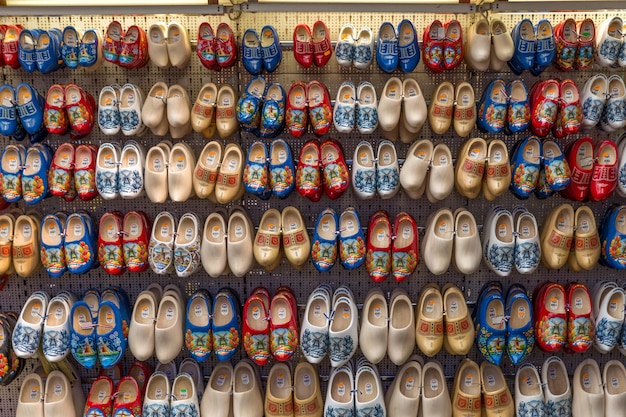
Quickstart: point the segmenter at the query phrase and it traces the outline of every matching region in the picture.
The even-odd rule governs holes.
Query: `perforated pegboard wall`
[[[419,289],[426,283],[435,282],[441,286],[451,281],[463,289],[470,304],[475,303],[479,288],[486,282],[498,278],[485,265],[469,277],[452,270],[441,276],[431,275],[421,261],[415,275],[399,285],[390,279],[380,285],[371,282],[364,267],[350,273],[336,266],[328,273],[320,273],[309,263],[301,270],[295,270],[284,259],[279,268],[270,274],[257,266],[243,279],[227,276],[212,280],[201,270],[189,279],[158,276],[150,272],[112,277],[99,270],[80,276],[66,275],[59,279],[52,279],[42,272],[26,279],[12,277],[0,296],[0,311],[19,311],[29,295],[36,290],[45,289],[52,295],[67,288],[78,294],[92,287],[102,290],[112,285],[121,285],[133,299],[152,282],[177,284],[189,294],[198,288],[207,288],[213,293],[226,284],[233,287],[244,301],[254,287],[262,284],[272,291],[281,285],[289,285],[295,290],[300,304],[304,304],[309,294],[319,283],[326,282],[336,287],[342,284],[349,285],[360,304],[371,287],[379,286],[386,292],[402,286],[416,302]],[[496,204],[509,208],[522,204],[534,213],[540,224],[549,209],[566,201],[558,196],[540,202],[534,198],[521,202],[508,193],[492,203],[481,197],[469,201],[454,193],[443,202],[431,205],[425,197],[418,201],[411,200],[402,192],[390,200],[360,201],[350,190],[338,200],[330,201],[325,197],[318,203],[312,203],[294,193],[286,201],[275,198],[265,201],[247,195],[238,203],[246,207],[256,226],[266,208],[293,205],[300,209],[310,230],[314,225],[317,214],[329,205],[339,213],[349,206],[358,208],[364,228],[374,211],[384,208],[393,216],[399,211],[406,210],[414,216],[423,233],[428,215],[440,207],[468,207],[481,225],[483,214]],[[275,25],[282,41],[291,41],[293,28],[299,23],[313,24],[318,19],[327,23],[334,41],[343,23],[352,23],[358,28],[368,25],[376,34],[382,22],[389,21],[396,25],[405,17],[415,24],[420,40],[424,28],[436,18],[443,21],[458,19],[466,30],[480,15],[409,13],[291,13],[243,13],[238,20],[232,21],[226,16],[115,16],[125,29],[134,24],[147,29],[155,21],[176,21],[186,26],[194,45],[198,25],[203,21],[209,21],[214,29],[224,20],[231,25],[239,39],[246,28],[254,28],[258,31],[267,23]],[[238,86],[240,94],[251,77],[241,65],[219,73],[206,70],[195,56],[186,70],[170,69],[162,70],[151,64],[140,70],[129,70],[107,64],[93,74],[65,69],[49,75],[29,74],[22,70],[3,69],[3,81],[15,86],[22,81],[29,82],[43,95],[53,83],[76,82],[97,98],[101,88],[112,83],[135,83],[147,94],[154,82],[165,81],[170,85],[178,83],[186,87],[193,102],[203,83],[214,81],[218,86],[228,83]],[[296,62],[290,48],[283,48],[283,62],[275,73],[266,75],[268,81],[279,81],[287,91],[293,81],[319,80],[328,86],[333,100],[339,86],[344,80],[373,82],[379,96],[390,76],[379,70],[375,63],[367,72],[339,67],[333,57],[327,67],[303,69]],[[216,206],[209,201],[196,199],[181,203],[152,204],[145,196],[136,200],[106,201],[98,198],[88,203],[77,201],[69,203],[54,197],[35,207],[45,213],[61,210],[70,212],[80,209],[90,210],[96,221],[104,212],[112,210],[126,211],[140,207],[153,219],[161,210],[170,210],[180,216],[186,212],[194,212],[204,219]],[[474,73],[462,65],[456,70],[434,75],[420,63],[416,71],[407,75],[398,73],[393,76],[417,78],[427,101],[439,83],[446,80],[456,83],[465,80],[472,83],[477,101],[484,88],[494,77],[501,77],[507,82],[518,77],[506,70],[501,73]],[[548,279],[563,283],[577,280],[589,285],[604,279],[623,281],[624,274],[599,266],[592,272],[572,273],[566,268],[560,271],[551,271],[541,268],[533,275],[525,276],[514,273],[502,281],[506,289],[508,283],[523,282],[529,290]],[[5,18],[3,22],[18,22],[29,28],[48,28],[72,25],[82,29],[95,28],[105,30],[114,16],[62,16],[58,17],[27,17]],[[133,138],[148,148],[162,140],[150,134],[139,138],[122,136],[106,137],[96,127],[86,141],[97,145],[112,141],[122,143]],[[371,135],[339,134],[332,129],[329,135],[341,141],[349,160],[359,140],[369,140],[375,145],[383,138],[378,132]],[[567,76],[573,78],[581,88],[585,81],[599,69],[562,74],[550,67],[539,78],[526,74],[522,77],[529,88],[538,79]],[[0,399],[3,405],[2,416],[13,416],[21,378],[8,387],[0,389]],[[446,135],[434,135],[426,124],[420,136],[447,143],[455,156],[462,141],[452,130]],[[451,378],[460,359],[443,352],[434,357],[444,365],[446,375]],[[573,13],[525,14],[533,23],[544,17],[556,24]],[[223,142],[239,142],[245,150],[256,138],[253,134],[239,133]],[[184,138],[198,154],[207,140],[195,133]],[[386,383],[390,381],[397,367],[385,359],[379,366]],[[297,140],[281,134],[290,144],[295,158],[303,143],[312,137],[310,133]],[[576,14],[575,18],[592,17],[597,26],[613,13]],[[615,197],[607,203],[590,203],[599,222],[606,205],[619,200]],[[522,16],[514,13],[497,15],[511,28]],[[580,356],[562,354],[571,374],[580,360]],[[89,379],[97,375],[97,370],[89,371],[81,370],[86,394],[89,388]],[[511,136],[497,135],[510,147],[527,133]],[[618,353],[601,356],[594,351],[590,354],[602,363],[609,359],[621,358]],[[536,351],[529,360],[539,366],[548,355]],[[201,367],[207,378],[216,362],[213,357]],[[70,139],[51,135],[47,141],[54,147]],[[398,155],[403,158],[409,145],[397,143]],[[507,375],[513,375],[516,369],[507,362],[503,367]],[[325,361],[319,373],[329,375],[329,364]],[[130,353],[125,357],[125,370],[132,361]],[[600,139],[604,133],[593,132],[594,138]],[[476,349],[468,356],[478,360]],[[484,136],[476,130],[472,136]],[[267,375],[269,365],[261,371]],[[581,133],[565,140],[578,138]],[[2,138],[2,146],[9,142]]]

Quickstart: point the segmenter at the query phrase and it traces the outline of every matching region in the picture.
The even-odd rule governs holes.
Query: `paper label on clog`
[[[261,314],[260,309],[259,307],[254,307],[252,310],[252,316],[254,320],[258,320],[261,318]]]
[[[446,165],[448,164],[448,160],[447,156],[444,155],[440,157],[439,162],[440,165]]]
[[[342,382],[340,382],[337,386],[337,392],[338,396],[342,396],[345,395],[346,389],[345,384]]]
[[[128,160],[128,166],[131,167],[135,166],[137,162],[135,157],[129,157]],[[86,159],[82,160],[85,161],[86,161]],[[83,163],[84,165],[84,162]]]
[[[380,305],[375,305],[373,310],[373,314],[376,319],[377,319],[381,318],[382,314],[382,310]]]
[[[557,310],[559,305],[559,300],[555,297],[554,297],[550,300],[549,307],[552,310]]]
[[[141,309],[141,317],[145,319],[146,319],[149,317],[150,313],[150,308],[147,306],[143,306]]]
[[[321,307],[320,305],[316,305],[314,308],[314,312],[313,313],[315,317],[317,317],[321,316]]]
[[[179,170],[183,170],[185,167],[185,162],[184,158],[181,157],[177,159],[176,164],[176,168]]]
[[[470,151],[469,156],[470,158],[475,159],[480,155],[480,149],[476,148],[475,148]]]
[[[235,237],[239,238],[243,237],[244,233],[243,230],[243,226],[239,225],[238,224],[235,228]]]
[[[83,233],[83,228],[81,224],[78,224],[74,226],[74,235],[77,236],[81,236]]]
[[[622,225],[623,227],[626,222],[626,216],[623,214],[619,214],[616,219],[617,223],[617,225],[621,227]]]
[[[448,94],[444,92],[445,93],[441,93],[438,97],[438,101],[442,104],[444,105],[447,104],[448,100]]]
[[[287,159],[287,154],[285,150],[280,150],[278,153],[278,157],[279,163],[284,163]]]
[[[528,226],[522,226],[520,234],[521,232],[522,237],[528,237],[530,234],[530,227]]]
[[[228,303],[225,302],[221,304],[220,311],[221,315],[225,316],[229,314],[229,307]]]
[[[330,222],[328,220],[324,220],[323,222],[322,220],[322,229],[324,232],[328,232],[330,229]]]
[[[377,232],[377,240],[380,242],[384,241],[386,237],[386,233],[383,229],[379,229]]]
[[[497,326],[503,324],[504,318],[503,316],[495,316],[491,319],[492,325]]]
[[[310,374],[306,373],[303,376],[303,382],[306,387],[310,386],[311,382],[311,378]]]
[[[246,373],[243,373],[241,376],[241,381],[244,385],[248,385],[250,382],[250,375]]]
[[[254,157],[254,161],[259,163],[263,161],[264,158],[262,157],[264,156],[263,153],[259,152],[257,152]]]
[[[393,86],[391,86],[388,91],[388,96],[391,98],[396,98],[398,95],[398,91],[397,87]]]
[[[18,166],[18,165],[16,157],[9,157],[9,169],[12,170],[16,170]]]
[[[85,315],[83,314],[79,314],[78,316],[78,320],[79,324],[83,324],[87,321]]]
[[[518,309],[517,316],[518,314],[518,318],[523,319],[525,318],[526,314],[526,308],[524,306],[520,306]]]
[[[185,239],[190,240],[194,237],[193,236],[194,232],[192,228],[187,228],[185,231]]]
[[[127,98],[128,105],[131,106],[133,105],[135,101],[135,97],[133,93],[132,93],[128,95]],[[74,101],[78,99],[76,98],[72,100]]]
[[[472,103],[471,102],[469,94],[463,94],[461,98],[461,102],[463,106],[468,106]]]
[[[32,228],[29,224],[25,224],[22,229],[22,233],[24,238],[26,239],[30,239],[32,235]]]
[[[287,312],[285,308],[279,308],[277,314],[279,319],[285,319],[287,316]]]
[[[557,378],[557,374],[556,369],[557,368],[551,367],[549,369],[549,378],[553,380]]]
[[[584,388],[589,389],[591,386],[591,382],[590,378],[588,374],[583,374],[582,377],[582,383],[584,387]]]
[[[353,232],[355,227],[354,224],[355,223],[351,220],[350,220],[346,222],[346,230],[349,232]]]
[[[41,162],[40,158],[36,157],[32,162],[33,166],[33,169],[37,171],[39,170],[41,166]]]
[[[405,239],[409,239],[411,236],[411,227],[407,226],[403,228],[402,237]]]
[[[41,309],[41,305],[37,303],[37,304],[34,305],[31,310],[31,316],[36,317],[38,317],[40,314]]]
[[[430,382],[430,387],[432,391],[437,391],[439,387],[439,380],[435,378],[432,378]],[[407,389],[411,389],[409,388],[407,387]]]
[[[616,377],[612,377],[611,380],[612,387],[615,389],[618,389],[620,384],[619,383],[619,379]]]
[[[168,307],[166,311],[166,315],[165,316],[166,320],[172,320],[174,317],[174,310],[172,307]]]
[[[276,382],[277,387],[281,389],[284,388],[285,384],[285,379],[283,374],[279,374],[277,377]]]
[[[550,86],[546,91],[546,98],[551,99],[557,99],[558,97],[558,90],[556,87],[552,86]]]
[[[58,321],[59,320],[63,317],[63,309],[59,307],[55,309],[55,317]]]
[[[502,153],[499,151],[495,151],[492,156],[492,161],[496,163],[500,163],[502,160]]]
[[[495,308],[491,307],[488,312],[489,316],[492,320],[493,321],[494,317],[495,319],[496,313]]]
[[[62,385],[60,384],[56,384],[54,388],[54,394],[58,396],[62,394]]]
[[[228,163],[228,169],[231,171],[233,171],[237,169],[238,163],[235,159],[231,159]]]
[[[8,226],[4,226],[0,227],[0,237],[3,238],[3,239],[8,237],[9,231]]]
[[[155,391],[155,398],[159,400],[163,398],[163,390],[159,388],[158,387]]]
[[[434,310],[435,306],[435,302],[433,299],[426,304],[426,310],[428,313],[432,313]]]
[[[583,306],[583,301],[581,297],[576,297],[574,301],[574,304],[577,309],[581,309]]]
[[[313,164],[314,158],[312,154],[306,154],[304,160],[307,165]]]
[[[130,236],[134,236],[138,235],[139,231],[139,228],[137,224],[133,224],[130,226],[130,230],[129,232]]]
[[[105,318],[106,323],[111,324],[114,322],[114,317],[113,313],[109,311],[109,312],[106,313]]]
[[[450,305],[450,312],[454,313],[455,312],[457,311],[458,307],[458,303],[456,301],[452,301]]]
[[[204,310],[202,306],[203,305],[197,304],[194,309],[194,314],[195,312],[196,317],[199,317],[203,315]]]
[[[527,145],[524,150],[525,155],[524,158],[528,160],[529,160],[536,157],[537,156],[533,154],[533,148],[531,145]]]
[[[461,226],[461,230],[463,234],[468,234],[470,231],[470,225],[467,223],[463,223]]]
[[[301,105],[304,101],[303,96],[301,92],[296,92],[294,95],[294,104],[299,105]]]
[[[611,312],[615,312],[617,309],[618,304],[618,300],[617,299],[613,299],[611,300],[610,301],[609,309]]]
[[[373,393],[373,385],[369,382],[365,384],[365,393],[368,395],[372,395]]]
[[[346,307],[343,308],[343,314],[342,314],[344,319],[349,319],[351,316],[351,312],[350,308],[346,306]]]
[[[161,227],[161,235],[162,237],[166,237],[169,233],[169,226],[165,225]]]
[[[590,226],[589,227],[589,222],[586,220],[582,220],[580,224],[580,229],[585,233],[589,232]]]
[[[447,229],[447,223],[443,221],[441,222],[440,222],[438,227],[439,229],[439,233],[446,233]]]
[[[155,158],[153,162],[153,169],[156,171],[160,171],[162,168],[162,162],[159,158]]]
[[[391,154],[388,152],[384,152],[383,155],[383,163],[387,165],[391,163]]]
[[[188,392],[186,388],[182,388],[179,393],[179,398],[183,399],[183,400],[188,398]]]
[[[79,168],[84,168],[88,166],[90,161],[91,160],[87,157],[83,157],[79,162]],[[135,164],[135,159],[133,158],[129,158],[129,164],[130,166],[132,160],[132,164],[131,166]]]
[[[222,375],[219,375],[216,382],[218,386],[223,386],[225,382],[226,379],[226,375],[224,374],[220,374]]]
[[[297,224],[295,223],[290,223],[289,226],[290,231],[294,231],[297,230]]]
[[[116,235],[113,225],[108,225],[107,228],[107,236],[111,239]]]
[[[464,382],[466,387],[471,387],[473,384],[473,376],[474,375],[470,374],[465,377],[465,381]]]
[[[605,164],[609,164],[613,161],[611,161],[611,157],[609,153],[604,153],[602,156],[602,163]]]
[[[211,231],[211,234],[212,238],[218,238],[220,233],[220,226],[214,226]]]
[[[507,234],[507,228],[506,224],[500,224],[498,228],[498,236],[501,238],[505,237]]]
[[[533,381],[532,377],[528,376],[526,378],[525,376],[524,382],[525,382],[527,386],[531,386]]]
[[[561,229],[561,230],[566,227],[565,219],[564,217],[560,217],[557,222],[557,228]]]

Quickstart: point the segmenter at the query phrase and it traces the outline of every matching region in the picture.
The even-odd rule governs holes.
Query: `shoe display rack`
[[[424,28],[437,18],[443,22],[457,18],[464,30],[483,15],[470,12],[475,6],[465,8],[451,7],[449,13],[414,12],[407,6],[404,12],[300,12],[295,5],[284,11],[244,4],[229,14],[201,15],[112,15],[8,16],[0,18],[0,23],[19,23],[28,28],[63,28],[69,25],[84,29],[95,28],[104,31],[112,20],[118,20],[124,29],[136,24],[147,30],[152,23],[177,21],[187,28],[194,51],[198,25],[206,20],[215,28],[222,21],[230,24],[240,46],[242,33],[249,28],[259,29],[270,23],[277,29],[283,52],[282,62],[274,73],[264,75],[268,82],[279,82],[287,91],[292,82],[317,80],[327,86],[333,101],[341,83],[368,81],[374,85],[379,97],[387,80],[392,76],[416,78],[428,103],[438,85],[446,80],[456,84],[466,80],[472,84],[477,100],[490,81],[499,76],[506,82],[519,78],[506,67],[501,73],[472,71],[463,63],[455,70],[434,74],[420,62],[415,72],[386,74],[374,63],[365,71],[339,66],[334,55],[326,66],[304,69],[295,60],[292,50],[293,30],[297,24],[322,20],[329,28],[333,45],[342,26],[351,22],[357,29],[368,25],[376,36],[381,23],[389,21],[395,26],[403,19],[410,19],[416,27],[420,42]],[[224,285],[233,288],[243,301],[256,286],[266,286],[272,294],[280,285],[287,285],[295,291],[302,316],[307,297],[322,282],[333,286],[346,285],[352,290],[358,303],[362,303],[369,290],[379,287],[388,295],[396,287],[404,288],[415,304],[420,289],[427,283],[454,283],[463,291],[470,307],[474,305],[483,284],[492,280],[501,280],[505,289],[512,283],[522,283],[528,291],[549,280],[564,284],[578,280],[590,288],[601,280],[626,281],[626,273],[598,265],[592,271],[572,272],[567,266],[557,272],[540,266],[531,276],[513,272],[508,278],[499,278],[483,263],[476,273],[466,276],[450,268],[446,274],[435,276],[429,272],[421,259],[415,274],[400,284],[390,278],[379,284],[371,281],[365,267],[349,271],[336,264],[329,272],[319,273],[309,261],[301,270],[294,269],[284,258],[279,267],[271,273],[256,265],[243,279],[230,275],[211,279],[202,268],[189,278],[178,278],[173,274],[162,276],[149,271],[137,274],[109,275],[99,268],[80,276],[66,274],[58,279],[50,278],[43,270],[28,278],[10,277],[0,295],[0,311],[20,312],[25,301],[34,291],[43,290],[53,295],[64,289],[80,295],[89,288],[105,289],[113,285],[120,285],[134,301],[137,295],[151,283],[176,284],[188,295],[202,287],[214,294]],[[538,200],[533,196],[522,202],[508,192],[491,203],[481,196],[471,201],[454,192],[444,201],[432,204],[424,197],[413,201],[402,190],[392,199],[359,200],[351,188],[341,197],[333,201],[324,196],[320,202],[314,203],[294,192],[285,200],[273,197],[265,201],[246,195],[234,204],[244,206],[256,226],[267,209],[294,206],[300,210],[312,236],[317,216],[328,206],[339,213],[351,206],[358,210],[364,229],[373,212],[384,208],[392,216],[403,210],[415,217],[422,239],[428,216],[439,208],[466,208],[473,213],[480,228],[485,214],[497,204],[511,210],[517,205],[524,206],[535,215],[540,225],[550,209],[568,201],[557,195],[545,200]],[[241,93],[252,76],[244,69],[240,61],[233,67],[217,72],[207,70],[194,53],[189,67],[183,70],[174,68],[160,69],[151,63],[143,68],[130,70],[106,63],[94,73],[65,69],[46,75],[3,67],[2,82],[16,86],[21,82],[28,82],[43,95],[52,84],[76,83],[96,97],[102,88],[111,84],[134,83],[146,93],[158,81],[184,86],[193,101],[204,83],[231,84]],[[179,217],[188,212],[194,212],[203,220],[219,205],[196,197],[182,203],[154,204],[145,196],[130,200],[117,199],[67,202],[54,196],[33,207],[45,214],[57,211],[75,212],[80,209],[89,210],[95,221],[108,211],[144,210],[152,221],[160,211],[171,211]],[[624,10],[574,12],[526,13],[502,12],[493,6],[490,11],[503,20],[509,30],[522,18],[529,18],[535,23],[542,18],[549,19],[554,25],[566,18],[593,18],[597,28],[605,19],[618,15],[626,19]],[[526,72],[521,77],[529,87],[538,79],[571,77],[580,87],[594,74],[609,71],[598,67],[564,73],[551,66],[537,78]],[[357,144],[364,139],[375,146],[382,140],[381,134],[361,135],[356,128],[351,134],[339,133],[333,127],[327,135],[342,143],[346,159],[351,159]],[[104,136],[96,126],[87,138],[74,142],[98,145],[108,142],[123,144],[131,138],[149,148],[162,140],[148,132],[143,137]],[[32,359],[20,377],[8,387],[0,388],[1,417],[13,416],[22,378],[36,365]],[[418,137],[446,143],[455,157],[463,140],[451,129],[444,135],[433,134],[427,123]],[[442,351],[433,358],[441,362],[450,384],[461,358]],[[523,132],[509,136],[479,133],[477,127],[469,137],[501,138],[510,150],[514,143],[531,134]],[[238,142],[245,151],[258,138],[253,134],[240,131],[222,142]],[[378,366],[386,387],[391,381],[399,368],[386,358]],[[314,136],[310,132],[297,139],[284,133],[278,136],[289,142],[295,159],[303,144]],[[195,132],[180,140],[190,145],[198,156],[208,139]],[[587,204],[593,211],[599,225],[606,207],[622,199],[616,195],[607,201]],[[571,375],[584,356],[559,352]],[[604,356],[591,349],[584,357],[591,355],[602,365],[610,359],[624,359],[617,350]],[[98,371],[79,368],[86,394]],[[549,355],[536,348],[528,360],[539,366]],[[502,367],[512,386],[516,368],[506,359]],[[323,393],[331,366],[325,359],[320,369]],[[206,379],[217,363],[213,357],[200,365]],[[70,138],[51,135],[45,140],[55,148]],[[403,159],[410,144],[396,142],[398,157]],[[605,133],[595,129],[590,134],[596,141],[610,137]],[[562,145],[586,135],[582,132],[559,141]],[[480,362],[478,351],[474,346],[467,357]],[[134,360],[127,350],[124,369]],[[11,141],[0,137],[0,146],[4,147]],[[270,366],[261,368],[262,375],[267,375]],[[234,361],[246,355],[241,349]],[[613,133],[610,138],[617,141],[620,133]],[[182,351],[177,362],[188,354]],[[262,139],[269,147],[270,139]],[[299,350],[293,363],[301,356]],[[468,13],[454,13],[465,9]]]

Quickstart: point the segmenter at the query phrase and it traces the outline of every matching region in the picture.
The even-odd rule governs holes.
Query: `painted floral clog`
[[[122,223],[122,213],[118,212],[110,212],[103,215],[100,219],[98,245],[98,259],[101,266],[109,275],[121,275],[125,270],[124,266],[122,243],[123,228]]]
[[[514,80],[507,85],[506,92],[508,97],[507,110],[507,122],[505,128],[506,132],[514,133],[526,130],[530,123],[530,105],[528,92],[526,86],[522,80]]]
[[[257,364],[261,366],[265,365],[269,360],[271,355],[270,350],[269,298],[269,292],[263,287],[255,288],[245,303],[243,309],[243,345],[248,357]]]
[[[335,265],[338,255],[338,250],[337,239],[339,220],[335,211],[331,208],[325,208],[318,216],[314,232],[311,252],[311,256],[314,267],[321,272],[327,272]]]
[[[507,293],[505,310],[506,316],[511,318],[506,322],[507,332],[507,353],[513,364],[518,364],[523,362],[530,354],[533,350],[535,342],[534,323],[532,313],[532,305],[524,287],[515,283],[509,289]]]
[[[49,133],[60,135],[66,134],[69,130],[69,123],[66,110],[65,95],[65,87],[60,84],[53,84],[48,90],[44,107],[44,123],[46,128]]]
[[[395,237],[392,244],[392,274],[397,283],[405,280],[413,274],[417,267],[419,259],[418,242],[418,232],[416,223],[413,217],[409,214],[405,212],[399,212],[394,219],[394,231]]]
[[[502,79],[494,79],[485,89],[479,104],[477,121],[477,125],[482,132],[497,133],[502,131],[505,126],[507,108],[506,91],[506,85]]]
[[[530,93],[531,101],[531,121],[530,128],[533,133],[541,137],[545,137],[554,126],[557,116],[557,111],[560,94],[560,86],[557,80],[550,79],[537,82],[533,86]]]
[[[567,339],[566,334],[567,320],[566,307],[566,298],[565,289],[560,284],[552,283],[545,283],[534,298],[534,311],[536,339],[537,344],[544,352],[555,352],[561,350],[565,345]]]
[[[543,157],[542,161],[546,182],[553,191],[560,191],[564,189],[569,185],[571,172],[567,161],[563,152],[557,142],[552,140],[548,140],[543,143]]]
[[[78,213],[73,213],[67,218],[65,245],[65,249],[67,265],[69,272],[76,274],[82,274],[90,270],[95,265],[97,253],[95,246],[95,241],[91,235],[94,228],[91,219]]]
[[[26,154],[25,165],[22,174],[22,194],[24,202],[29,205],[38,203],[48,196],[49,191],[49,187],[47,179],[47,174],[50,164],[51,156],[49,152],[49,148],[33,146],[28,149]]]
[[[370,278],[375,282],[381,282],[388,278],[391,273],[392,267],[392,226],[388,214],[384,211],[378,211],[370,218],[368,229],[366,261],[366,265]]]
[[[123,44],[122,40],[124,36],[124,32],[120,23],[116,21],[114,21],[109,24],[105,33],[105,37],[103,45],[104,52],[104,56],[105,60],[115,64],[117,64],[120,56],[122,52]]]
[[[200,289],[193,294],[189,299],[187,303],[187,308],[185,330],[185,346],[192,358],[201,363],[207,360],[210,356],[212,348],[212,315],[213,310],[212,305],[213,300],[210,294],[206,290]]]
[[[237,352],[240,342],[240,336],[241,322],[239,308],[239,303],[235,294],[229,288],[222,288],[215,296],[213,300],[213,351],[219,361],[226,361],[233,357]]]
[[[65,238],[65,229],[66,217],[60,212],[55,214],[49,214],[44,217],[41,224],[40,248],[42,265],[50,277],[54,278],[62,276],[67,270],[66,263],[64,242]]]
[[[307,93],[306,95],[308,99],[309,119],[313,133],[317,136],[321,136],[325,134],[329,131],[333,119],[331,103],[327,87],[318,81],[314,80],[307,85]]]
[[[21,145],[7,145],[4,149],[2,153],[0,168],[0,172],[2,175],[2,196],[5,201],[10,203],[18,201],[22,199],[22,182],[23,168],[26,156],[25,148]]]
[[[75,360],[84,367],[91,370],[96,364],[98,360],[98,350],[96,344],[96,333],[97,315],[96,322],[92,321],[92,313],[89,305],[84,301],[78,301],[73,306],[71,312],[71,320],[72,326],[70,332],[70,351]],[[95,307],[99,308],[99,304]]]
[[[540,161],[542,154],[542,146],[540,140],[534,136],[530,136],[525,139],[518,141],[513,147],[511,151],[511,173],[512,177],[510,189],[515,196],[522,199],[528,198],[538,185],[539,171],[541,166]]]
[[[320,201],[322,195],[323,187],[320,168],[321,164],[320,145],[316,139],[311,139],[305,143],[301,149],[296,172],[296,189],[299,194],[314,202]]]
[[[267,89],[266,81],[264,77],[257,76],[251,79],[247,85],[244,92],[237,102],[236,115],[237,113],[237,119],[243,129],[248,132],[255,133],[257,132],[260,126],[263,103],[263,99],[266,93]]]
[[[261,113],[259,133],[261,137],[270,138],[277,136],[281,131],[284,125],[285,114],[286,94],[282,86],[278,83],[272,83],[268,85],[263,106]]]
[[[198,28],[198,33],[197,54],[202,64],[209,70],[220,71],[221,69],[217,62],[217,41],[212,26],[207,22],[202,22]]]
[[[341,145],[337,140],[330,139],[322,142],[320,149],[324,188],[326,195],[331,199],[339,198],[346,190],[349,186],[349,172],[348,167],[345,161],[343,150]]]
[[[292,291],[279,289],[272,299],[270,306],[270,343],[272,356],[278,361],[287,361],[292,358],[297,349],[299,336],[298,329],[298,320],[297,305]]]
[[[274,195],[280,198],[286,198],[293,190],[295,185],[294,176],[295,169],[290,147],[283,139],[277,139],[272,142],[270,150],[270,159],[269,168],[270,172],[269,181],[269,185]]]
[[[246,192],[258,196],[262,199],[268,199],[271,193],[269,173],[268,154],[266,145],[260,141],[256,141],[251,144],[249,148],[243,175],[243,181]]]
[[[343,267],[349,270],[358,268],[365,262],[366,252],[366,246],[365,237],[362,230],[359,215],[355,208],[349,207],[341,214],[339,221],[339,239],[340,259]]]
[[[568,306],[567,340],[565,348],[566,352],[583,353],[589,350],[593,344],[595,336],[595,327],[594,323],[591,296],[587,287],[580,283],[569,283],[566,287]]]
[[[505,304],[501,290],[498,288],[492,288],[485,291],[479,299],[476,308],[476,316],[475,320],[476,326],[476,344],[482,358],[488,362],[496,365],[500,365],[506,348],[506,324],[504,319],[505,311]]]

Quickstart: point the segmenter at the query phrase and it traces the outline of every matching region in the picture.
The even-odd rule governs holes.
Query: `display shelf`
[[[624,10],[625,4],[623,0],[596,0],[592,1],[584,0],[573,0],[565,2],[553,1],[510,1],[495,1],[492,3],[484,3],[478,6],[478,10],[482,12],[488,11],[513,13],[518,12],[531,12],[535,13],[546,12],[566,12],[570,11],[584,12],[582,11],[597,12],[603,10]]]
[[[222,5],[211,5],[207,4],[202,6],[194,5],[177,5],[133,6],[90,6],[86,5],[66,6],[8,6],[0,7],[0,16],[9,16],[13,17],[26,16],[66,16],[79,15],[83,16],[92,15],[112,15],[121,16],[125,15],[129,16],[146,15],[213,15],[224,14],[226,7]]]
[[[334,12],[373,12],[396,13],[470,13],[476,12],[476,5],[467,3],[448,3],[444,4],[428,3],[386,3],[382,2],[374,3],[350,3],[338,1],[339,2],[277,2],[261,3],[251,2],[233,6],[235,9],[239,9],[244,12]]]

